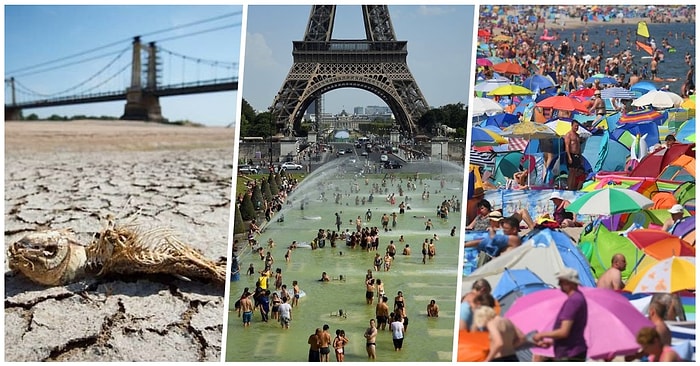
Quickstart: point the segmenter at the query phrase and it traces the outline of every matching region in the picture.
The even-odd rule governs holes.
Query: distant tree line
[[[62,121],[85,120],[105,120],[110,121],[119,120],[119,117],[109,116],[101,116],[79,115],[75,115],[70,117],[53,114],[47,118],[41,119],[36,113],[32,113],[25,117],[23,115],[20,120],[31,121],[45,120],[52,121]],[[186,120],[169,121],[165,118],[163,121],[157,122],[159,123],[175,125],[190,126],[202,126],[202,124]]]
[[[461,103],[449,104],[427,111],[417,122],[417,127],[424,133],[432,135],[437,135],[437,130],[443,125],[456,129],[454,137],[462,137],[466,136],[467,119],[467,108],[465,104]],[[240,136],[247,137],[265,137],[276,134],[276,128],[273,124],[271,113],[268,111],[257,113],[249,103],[244,98],[242,104],[240,130]],[[363,127],[368,132],[380,132],[387,129],[387,125],[390,126],[391,121],[383,119],[377,119]],[[310,128],[310,122],[302,123],[302,134]]]

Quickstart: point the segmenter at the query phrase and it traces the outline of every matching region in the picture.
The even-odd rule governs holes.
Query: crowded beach
[[[695,361],[695,159],[694,6],[538,6],[532,7],[482,6],[480,10],[472,121],[468,197],[465,219],[464,261],[457,361],[563,361],[610,360]]]

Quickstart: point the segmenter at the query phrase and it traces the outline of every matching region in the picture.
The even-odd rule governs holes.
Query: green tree
[[[274,173],[270,172],[267,180],[270,186],[270,191],[273,196],[278,194],[279,192],[279,187],[275,178],[275,177]]]
[[[425,133],[434,134],[441,124],[445,124],[446,116],[444,111],[440,109],[431,109],[421,116],[417,124],[419,129]]]
[[[261,210],[263,206],[263,197],[259,182],[254,186],[252,194],[252,200],[255,210]]]
[[[272,198],[272,194],[270,189],[270,185],[268,181],[266,179],[262,179],[262,190],[263,198],[267,201],[269,202]]]
[[[241,213],[243,220],[247,221],[252,220],[256,218],[256,214],[252,200],[250,194],[246,193],[244,196],[241,206]]]
[[[234,228],[233,227],[234,234],[239,234],[244,233],[246,229],[245,226],[243,218],[241,212],[240,205],[236,203],[235,207]]]

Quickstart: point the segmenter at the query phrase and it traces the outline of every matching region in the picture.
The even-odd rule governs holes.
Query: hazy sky
[[[437,107],[447,104],[461,102],[467,105],[469,93],[469,73],[471,62],[474,6],[409,6],[389,5],[389,11],[397,40],[407,41],[408,56],[407,60],[408,66],[430,106]],[[273,101],[293,63],[292,52],[292,41],[302,41],[311,10],[311,5],[278,6],[250,5],[248,9],[248,21],[246,33],[246,49],[242,95],[256,110],[267,110]],[[346,88],[332,91],[325,95],[325,112],[339,113],[343,108],[351,114],[354,106],[385,105],[383,101],[373,94],[359,89]],[[334,39],[365,39],[361,5],[345,5],[337,7],[333,35]]]
[[[172,52],[160,54],[162,84],[169,84],[221,78],[237,75],[243,17],[241,5],[211,6],[184,5],[180,6],[164,5],[147,6],[131,5],[112,6],[90,5],[69,6],[23,5],[5,5],[5,78],[14,77],[25,88],[39,94],[54,95],[67,89],[82,91],[92,88],[93,92],[117,91],[130,84],[130,70],[119,73],[120,68],[131,63],[131,38],[143,34],[142,43],[155,41],[156,45]],[[170,120],[189,120],[210,125],[227,125],[235,121],[237,92],[217,92],[211,93],[159,98],[163,116]],[[47,108],[39,108],[23,111],[24,115],[35,113],[41,117],[53,115],[95,115],[122,116],[124,109],[125,101]],[[222,18],[190,26],[185,25],[218,17]],[[4,101],[9,102],[9,90],[6,83]],[[102,69],[106,70],[92,80],[88,80]],[[236,67],[223,68],[231,63],[236,63]],[[181,55],[196,59],[186,61]],[[157,32],[173,28],[179,28],[168,32]],[[217,67],[210,66],[210,62],[218,62]],[[18,101],[22,101],[22,94],[18,94]]]

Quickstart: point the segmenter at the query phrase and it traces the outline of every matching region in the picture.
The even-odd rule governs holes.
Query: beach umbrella
[[[546,108],[550,108],[558,110],[571,111],[575,111],[583,113],[589,113],[589,109],[582,103],[572,98],[565,96],[553,96],[536,103],[536,107]]]
[[[532,139],[552,138],[556,137],[556,133],[549,127],[545,125],[528,121],[524,121],[507,127],[503,130],[503,135],[509,137],[518,137]]]
[[[514,39],[510,36],[509,36],[501,34],[492,38],[492,41],[497,43],[506,42],[510,42]]]
[[[482,122],[481,126],[494,126],[499,128],[503,128],[519,122],[518,116],[514,114],[506,113],[500,113],[488,117],[485,122]]]
[[[673,293],[684,290],[695,290],[696,280],[695,258],[687,256],[674,256],[651,264],[637,271],[634,275],[630,277],[623,290],[633,293]]]
[[[503,85],[496,88],[487,93],[488,96],[504,96],[525,95],[532,95],[534,92],[531,90],[522,86],[513,84],[509,84],[507,85]]]
[[[493,65],[492,69],[497,72],[502,74],[511,75],[519,75],[523,74],[528,71],[518,64],[514,62],[503,61],[505,62],[498,63]]]
[[[488,38],[492,35],[491,34],[490,30],[481,28],[479,30],[478,28],[477,36],[483,38]]]
[[[646,106],[650,106],[661,109],[668,108],[677,107],[684,101],[679,95],[672,92],[659,90],[655,90],[647,93],[636,99],[632,102],[632,106],[642,107]]]
[[[474,87],[475,93],[480,93],[485,94],[490,92],[495,89],[505,85],[511,84],[510,80],[489,79],[490,80],[479,81]]]
[[[551,77],[537,74],[538,75],[533,75],[527,78],[522,82],[522,86],[527,88],[531,90],[542,90],[554,86],[555,84]]]
[[[545,125],[551,128],[559,136],[563,136],[567,134],[571,129],[571,124],[574,120],[572,119],[560,117],[551,120],[545,123]],[[593,135],[583,126],[579,126],[577,133],[581,138],[587,138]]]
[[[491,64],[498,64],[504,62],[504,59],[496,56],[490,56],[486,58],[493,63]]]
[[[581,97],[588,98],[592,97],[597,89],[593,88],[581,88],[583,89],[578,89],[567,94],[571,97]]]
[[[695,110],[696,108],[696,104],[695,100],[688,98],[687,98],[683,100],[684,101],[680,104],[680,108]]]
[[[601,94],[601,98],[612,99],[610,98],[623,99],[627,99],[631,100],[637,98],[636,94],[630,90],[620,87],[613,87],[607,88],[602,89]]]
[[[486,58],[477,58],[476,62],[477,66],[483,66],[488,67],[493,65],[493,63],[489,60]]]
[[[474,116],[477,116],[485,114],[489,115],[501,112],[503,111],[503,107],[492,99],[479,97],[475,97],[472,104],[471,109]]]
[[[652,109],[643,109],[641,110],[631,111],[624,114],[619,117],[618,123],[624,124],[629,123],[641,123],[652,122],[657,125],[662,124],[665,118],[664,114]]]
[[[634,244],[648,255],[658,260],[669,258],[673,256],[695,256],[695,248],[687,242],[679,237],[665,231],[652,229],[638,229],[628,233],[628,237]]]
[[[599,215],[611,215],[621,213],[635,212],[654,204],[650,199],[637,192],[628,189],[610,188],[587,193],[579,197],[567,206],[567,211],[580,214]]]
[[[580,286],[579,290],[583,293],[587,304],[587,322],[584,331],[584,337],[588,346],[587,357],[591,359],[611,358],[617,356],[634,354],[640,349],[636,341],[636,334],[642,328],[654,325],[622,295],[609,289],[584,287]],[[550,289],[535,292],[517,299],[505,315],[509,319],[525,334],[534,331],[548,331],[553,329],[557,315],[568,296],[559,289]],[[532,348],[533,353],[548,356],[553,356],[553,348]]]
[[[651,91],[655,91],[659,89],[652,82],[646,81],[640,81],[631,86],[630,89],[632,91],[636,91],[643,95]]]
[[[617,85],[618,81],[612,77],[606,76],[602,74],[596,74],[584,80],[585,83],[589,83],[593,84],[597,81],[599,84],[604,85]]]
[[[495,132],[485,128],[476,127],[472,127],[471,132],[470,140],[473,146],[490,146],[503,144],[507,144],[508,140],[499,135]]]
[[[691,246],[695,247],[695,233],[696,225],[694,216],[689,216],[682,219],[674,225],[672,229],[671,234],[679,237],[690,244]]]

